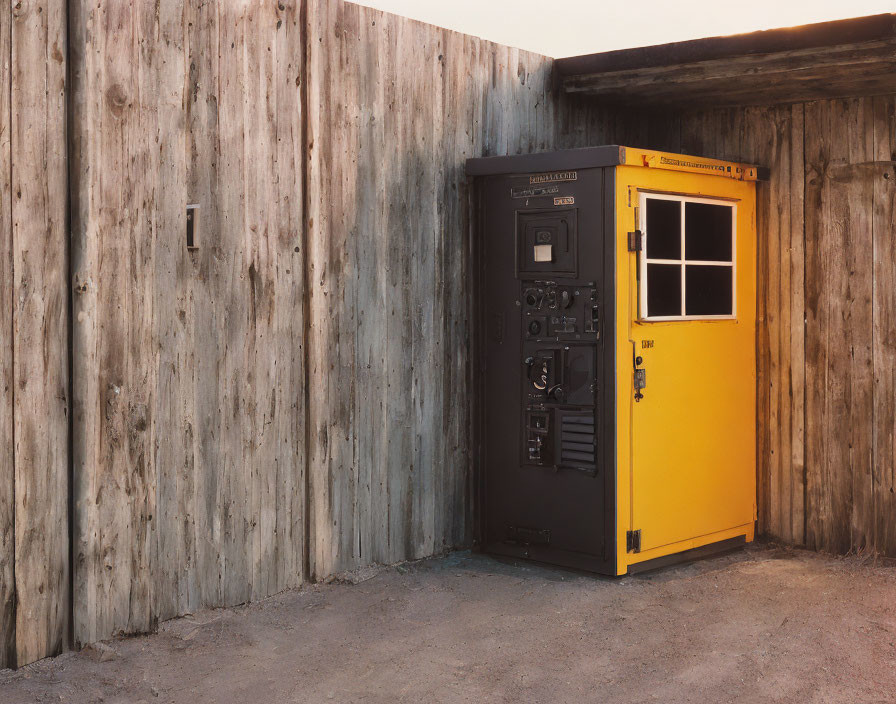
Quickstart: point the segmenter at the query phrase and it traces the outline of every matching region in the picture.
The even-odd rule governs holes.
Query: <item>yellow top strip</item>
[[[622,147],[622,163],[626,165],[719,176],[741,181],[757,181],[757,166],[700,157],[641,149],[629,147]]]

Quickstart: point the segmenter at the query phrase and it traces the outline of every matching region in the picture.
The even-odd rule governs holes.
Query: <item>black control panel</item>
[[[612,223],[603,204],[613,198],[604,168],[573,172],[490,177],[479,184],[479,230],[483,237],[480,321],[482,335],[483,453],[478,506],[480,539],[487,550],[597,570],[611,571],[614,527],[613,371],[612,344],[607,338],[614,302],[612,275],[612,235],[608,241],[604,234]],[[548,187],[531,185],[555,178],[559,180]]]
[[[556,469],[564,467],[593,473],[597,472],[594,407],[597,388],[597,346],[600,334],[600,294],[594,282],[585,282],[581,285],[563,284],[550,280],[521,281],[521,300],[523,340],[523,398],[525,407],[523,435],[525,444],[524,463]]]

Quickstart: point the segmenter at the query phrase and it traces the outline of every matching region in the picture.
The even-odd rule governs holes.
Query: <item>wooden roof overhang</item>
[[[698,108],[791,103],[827,98],[850,97],[896,93],[896,14],[884,14],[844,20],[721,37],[717,37],[558,59],[554,63],[554,83],[566,92],[587,94],[599,97],[606,103]]]

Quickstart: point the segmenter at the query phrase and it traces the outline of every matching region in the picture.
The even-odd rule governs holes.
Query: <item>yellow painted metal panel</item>
[[[622,162],[627,166],[645,167],[687,173],[701,174],[744,181],[757,181],[758,171],[757,166],[689,155],[675,154],[635,148],[625,147],[622,152]]]
[[[617,572],[626,573],[628,565],[740,535],[752,541],[756,508],[756,370],[755,319],[756,237],[754,167],[731,164],[741,170],[716,169],[691,171],[680,168],[681,162],[703,161],[727,167],[727,163],[626,148],[626,165],[617,168],[616,219],[617,261],[617,516]],[[638,254],[628,252],[628,233],[638,228],[639,194],[646,191],[726,200],[736,202],[735,274],[736,317],[722,320],[643,321],[638,318]],[[633,359],[641,355],[647,383],[642,401],[634,402]],[[641,530],[641,552],[626,552],[626,532]]]

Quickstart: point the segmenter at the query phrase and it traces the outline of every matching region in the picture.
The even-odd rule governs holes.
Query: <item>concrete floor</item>
[[[205,612],[166,623],[157,635],[117,640],[86,651],[36,663],[17,672],[0,671],[0,702],[182,702],[186,703],[399,702],[732,702],[896,702],[896,568],[855,558],[839,559],[768,547],[753,547],[727,556],[636,577],[607,579],[520,563],[506,563],[467,553],[355,575],[346,581],[283,594],[259,604]]]

